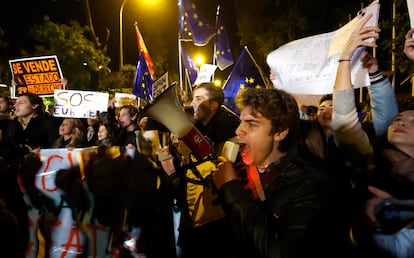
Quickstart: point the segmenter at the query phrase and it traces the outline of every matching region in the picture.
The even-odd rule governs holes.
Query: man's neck
[[[24,117],[19,117],[19,119],[18,119],[20,123],[24,126],[28,126],[27,125],[30,121],[33,118],[37,116],[37,115],[33,113],[29,115]]]
[[[127,127],[126,128],[127,133],[128,132],[132,132],[136,130],[138,127],[132,124],[130,125]]]
[[[272,164],[277,164],[279,163],[281,158],[285,156],[288,153],[284,152],[276,151],[268,157],[266,161],[265,161],[260,164],[256,165],[259,172],[260,173],[262,173],[268,171],[269,168],[272,167]]]

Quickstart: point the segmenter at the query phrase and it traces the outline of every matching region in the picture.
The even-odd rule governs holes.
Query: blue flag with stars
[[[147,65],[143,54],[141,54],[138,62],[136,72],[133,89],[132,88],[132,93],[138,97],[145,100],[148,103],[152,102],[152,87],[153,81]]]
[[[208,23],[207,21],[196,8],[196,6],[189,0],[178,0],[179,19],[179,23],[180,39],[186,41],[191,41],[192,39],[194,45],[199,46],[205,46],[215,34],[215,28]]]
[[[216,52],[215,54],[217,67],[222,71],[227,68],[233,64],[233,58],[232,53],[230,47],[228,36],[226,30],[224,26],[223,20],[220,14],[220,6],[218,6],[217,11],[217,26],[216,47]]]
[[[256,63],[253,57],[247,47],[246,45],[242,51],[231,72],[223,88],[225,99],[224,104],[239,115],[239,111],[236,109],[235,102],[235,97],[238,91],[241,89],[249,87],[260,88],[266,88],[266,80],[261,69]]]
[[[197,78],[198,74],[198,69],[195,63],[188,53],[187,52],[184,47],[181,48],[182,52],[182,55],[185,69],[189,80],[191,85],[193,85]]]

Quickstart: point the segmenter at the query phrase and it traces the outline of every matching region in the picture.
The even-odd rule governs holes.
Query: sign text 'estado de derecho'
[[[9,60],[10,69],[11,69],[16,86],[15,92],[17,96],[19,96],[25,93],[30,92],[38,95],[47,96],[53,96],[55,89],[63,89],[62,80],[63,76],[57,57],[52,55],[53,56],[46,56],[26,58],[17,59],[13,60]]]

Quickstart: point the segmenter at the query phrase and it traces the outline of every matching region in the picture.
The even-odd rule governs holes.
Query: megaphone
[[[212,154],[213,150],[212,144],[198,129],[185,111],[183,107],[178,100],[177,95],[177,84],[175,81],[169,88],[162,93],[150,104],[144,107],[142,111],[143,114],[157,121],[162,124],[181,139],[190,149],[195,157],[200,160]]]

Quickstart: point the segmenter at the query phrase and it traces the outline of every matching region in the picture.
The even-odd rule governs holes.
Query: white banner
[[[333,32],[316,35],[293,41],[286,44],[271,52],[267,57],[267,62],[276,79],[272,81],[275,87],[296,94],[325,94],[332,93],[338,65],[338,60],[342,50],[350,35],[356,26],[360,17],[356,16],[355,18],[339,29]],[[370,85],[368,74],[367,70],[362,68],[362,64],[358,57],[364,48],[362,47],[355,51],[351,64],[351,78],[354,88],[358,88]],[[374,1],[370,6],[377,3],[379,7],[378,1]]]
[[[109,95],[108,93],[88,91],[64,90],[54,90],[54,106],[53,117],[63,117],[86,118],[95,118],[97,115],[97,111],[102,112],[106,112],[108,108]]]
[[[86,166],[90,159],[90,156],[97,151],[98,147],[89,147],[87,148],[76,148],[72,150],[65,149],[42,149],[36,150],[36,155],[40,157],[42,164],[35,177],[34,183],[36,188],[46,197],[51,199],[59,210],[59,214],[53,214],[45,209],[41,212],[34,207],[24,187],[21,186],[25,202],[29,206],[28,213],[31,224],[29,228],[30,236],[29,243],[26,252],[26,258],[35,258],[41,255],[53,258],[58,257],[62,257],[75,258],[83,255],[86,257],[113,257],[105,251],[109,241],[110,232],[109,228],[100,224],[96,221],[76,221],[73,217],[73,210],[67,201],[66,194],[62,190],[57,187],[56,180],[57,172],[61,169],[69,169],[77,166],[82,167]],[[38,240],[40,235],[38,232],[40,222],[42,225],[42,233],[43,241]],[[81,168],[81,176],[83,182],[84,180],[84,172]],[[85,190],[91,195],[86,185]]]

